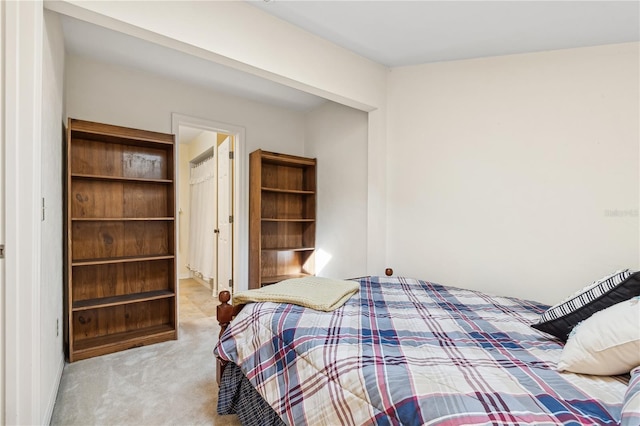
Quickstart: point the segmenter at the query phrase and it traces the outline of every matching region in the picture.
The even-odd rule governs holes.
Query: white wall
[[[41,418],[42,424],[48,424],[52,414],[64,362],[63,341],[63,238],[62,234],[63,216],[63,187],[64,109],[64,62],[65,54],[62,27],[57,14],[45,11],[43,40],[42,127],[41,190],[45,203],[44,219],[41,223],[41,245],[40,274],[41,278],[40,301],[40,337],[41,341],[40,366]]]
[[[207,90],[141,71],[104,63],[81,57],[69,55],[66,64],[66,104],[68,117],[168,133],[172,132],[171,112],[241,126],[246,129],[246,154],[258,148],[279,152],[286,152],[296,155],[304,154],[304,113],[250,101],[244,99]]]
[[[316,273],[321,276],[347,278],[367,275],[367,148],[368,118],[367,113],[331,102],[327,102],[307,114],[305,150],[306,156],[317,158],[317,184]]]
[[[204,131],[194,139],[190,141],[187,145],[189,150],[188,157],[189,162],[193,160],[207,151],[215,147],[217,142],[217,133],[209,131]]]
[[[393,69],[390,75],[388,97],[388,259],[397,274],[420,277],[445,284],[462,286],[553,303],[603,275],[622,267],[638,268],[639,242],[639,43],[625,44],[431,64]]]

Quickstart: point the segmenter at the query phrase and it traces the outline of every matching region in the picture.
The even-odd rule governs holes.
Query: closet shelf
[[[265,187],[261,187],[262,191],[267,192],[281,193],[288,194],[309,195],[314,195],[316,191],[309,190],[305,190],[285,189],[279,188]]]
[[[258,150],[261,152],[261,157],[263,162],[268,164],[279,165],[287,167],[301,167],[299,168],[314,167],[315,169],[316,163],[315,159],[295,156],[284,154],[270,152]]]
[[[262,218],[261,220],[264,222],[311,222],[315,222],[315,219],[309,218]]]
[[[288,279],[298,278],[302,278],[310,276],[313,276],[313,274],[297,273],[299,274],[292,274],[273,276],[263,276],[261,279],[262,284],[271,284],[279,282]]]
[[[72,308],[74,312],[90,309],[102,308],[119,305],[149,301],[174,297],[175,295],[174,291],[162,290],[158,290],[156,291],[152,291],[115,296],[83,300],[75,301]]]
[[[72,262],[71,266],[88,266],[93,265],[116,264],[132,262],[142,262],[149,261],[170,259],[174,259],[175,255],[151,255],[149,256],[136,256],[114,257],[106,258],[90,259],[76,260]]]
[[[173,135],[151,131],[141,130],[79,120],[74,120],[72,132],[72,137],[78,141],[87,140],[141,147],[151,147],[156,148],[163,145],[168,151],[172,151],[174,143]]]
[[[176,339],[176,328],[170,324],[161,324],[163,325],[150,326],[129,331],[82,339],[78,339],[74,345],[75,353],[78,359],[82,359],[102,354],[164,341],[172,339]]]
[[[70,219],[73,221],[112,221],[116,222],[129,221],[175,221],[174,217],[133,217],[129,218],[119,217],[97,217],[93,218],[89,217],[76,217]]]
[[[169,184],[173,183],[173,180],[169,179],[143,178],[129,177],[118,176],[98,175],[90,174],[72,173],[71,177],[76,179],[99,180],[119,182],[129,182],[150,183]]]
[[[312,251],[316,249],[313,247],[287,247],[271,248],[263,247],[262,250],[263,252],[268,251],[282,252],[289,251]]]

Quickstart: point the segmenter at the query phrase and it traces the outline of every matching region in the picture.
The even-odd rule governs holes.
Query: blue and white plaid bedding
[[[407,278],[368,277],[361,279],[361,289],[344,306],[332,312],[321,312],[289,304],[259,303],[246,305],[221,338],[216,350],[219,357],[237,364],[255,388],[285,422],[291,425],[379,425],[465,424],[470,425],[619,424],[628,377],[601,377],[555,372],[562,346],[560,342],[530,327],[548,306],[511,298],[494,297],[478,292],[459,289]]]

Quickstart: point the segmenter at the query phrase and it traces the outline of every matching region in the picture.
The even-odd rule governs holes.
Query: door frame
[[[233,208],[234,216],[232,237],[233,241],[233,272],[232,277],[234,285],[233,290],[238,289],[239,284],[247,282],[248,278],[248,169],[248,157],[246,153],[245,135],[246,131],[244,127],[232,124],[174,113],[172,113],[172,131],[177,137],[179,132],[179,126],[185,126],[210,131],[228,134],[234,136],[234,166],[233,183],[234,191]],[[174,168],[178,171],[179,159],[179,150],[176,149]],[[176,226],[176,241],[179,241],[178,226]],[[178,200],[178,185],[175,185],[176,189],[175,199]]]

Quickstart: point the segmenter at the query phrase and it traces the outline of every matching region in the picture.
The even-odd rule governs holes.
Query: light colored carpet
[[[80,361],[65,366],[52,418],[51,425],[205,425],[228,426],[241,424],[236,416],[220,416],[216,414],[218,388],[215,377],[215,358],[212,351],[217,339],[219,328],[214,317],[180,322],[179,340],[156,344]]]

